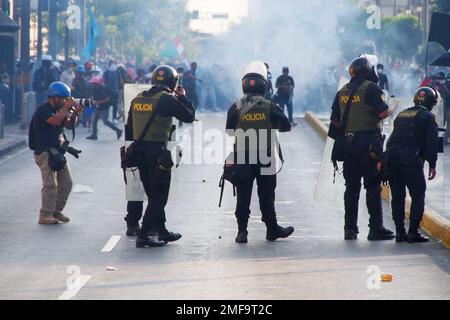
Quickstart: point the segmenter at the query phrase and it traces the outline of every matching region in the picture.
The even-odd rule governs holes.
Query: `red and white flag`
[[[177,51],[181,60],[187,67],[189,66],[189,62],[183,44],[181,43],[181,39],[177,36],[176,36],[173,41],[174,41]]]

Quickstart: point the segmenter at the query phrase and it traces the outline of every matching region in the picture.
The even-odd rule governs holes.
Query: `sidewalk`
[[[20,122],[19,124],[9,125],[5,126],[4,131],[4,138],[0,140],[0,158],[11,152],[19,148],[26,147],[27,143],[28,135],[28,129],[22,130],[20,127]]]

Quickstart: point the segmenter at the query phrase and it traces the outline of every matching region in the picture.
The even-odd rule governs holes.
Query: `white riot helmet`
[[[365,58],[369,61],[372,66],[372,70],[368,80],[370,80],[374,82],[374,83],[378,83],[379,79],[379,75],[378,73],[377,66],[379,63],[379,59],[376,55],[370,54],[361,54],[360,57]]]
[[[243,89],[244,94],[257,94],[264,95],[267,89],[268,79],[268,71],[266,65],[261,61],[253,61],[246,67],[244,76],[242,81]]]
[[[268,70],[265,64],[261,61],[255,60],[257,61],[253,61],[246,67],[245,72],[244,78],[251,75],[254,76],[258,76],[262,77],[263,80],[268,81]]]

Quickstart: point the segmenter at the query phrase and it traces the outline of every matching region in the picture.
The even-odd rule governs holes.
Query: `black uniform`
[[[247,163],[251,170],[247,181],[241,183],[236,185],[237,193],[237,202],[235,215],[237,219],[239,231],[246,232],[250,213],[250,206],[254,179],[257,179],[259,201],[262,214],[262,221],[267,225],[267,230],[276,232],[276,228],[278,227],[274,203],[275,201],[275,191],[277,182],[277,178],[276,174],[269,175],[261,174],[261,169],[264,165],[258,160],[256,164]],[[251,99],[259,99],[261,106],[257,104],[244,115],[238,109],[238,104],[236,103],[231,106],[228,112],[226,130],[235,130],[242,127],[240,125],[241,121],[246,121],[242,117],[247,116],[247,128],[251,128],[254,124],[254,128],[263,128],[265,125],[260,122],[265,122],[273,129],[279,130],[281,132],[287,132],[291,130],[291,126],[288,119],[280,108],[280,107],[266,100],[262,96],[251,94],[246,95],[248,101],[254,101]],[[246,157],[248,162],[248,153]],[[263,103],[266,107],[262,107]]]
[[[379,115],[389,109],[383,98],[383,91],[373,82],[358,77],[353,79],[337,94],[333,104],[331,120],[340,124],[351,92],[357,88],[352,103],[349,114],[346,138],[344,142],[344,176],[346,184],[346,189],[344,197],[345,205],[345,230],[352,232],[355,236],[359,232],[357,224],[358,216],[358,206],[361,187],[361,178],[363,178],[366,191],[366,203],[370,215],[369,226],[372,232],[385,231],[383,224],[381,194],[381,187],[377,175],[376,160],[369,155],[371,149],[377,149],[380,155],[382,150],[381,122]]]
[[[158,163],[158,159],[163,151],[167,146],[169,136],[164,132],[157,132],[161,125],[162,125],[173,117],[185,123],[193,123],[195,116],[195,110],[191,102],[184,96],[177,98],[158,87],[154,87],[147,91],[142,93],[139,97],[151,98],[159,94],[160,97],[154,110],[158,109],[158,117],[152,125],[143,142],[144,146],[144,164],[138,167],[143,185],[148,198],[148,205],[144,215],[142,227],[139,236],[144,238],[151,232],[160,233],[167,233],[165,226],[166,219],[165,212],[165,207],[167,203],[170,188],[171,176],[171,172],[161,170]],[[137,130],[133,126],[133,108],[130,108],[128,120],[126,128],[127,140],[137,140],[145,125],[145,121],[140,123],[141,127]],[[132,210],[126,218],[128,225],[132,224],[137,225],[140,218],[138,202],[129,204],[137,210]],[[159,137],[155,141],[150,137]],[[163,120],[159,122],[158,118]]]
[[[424,161],[428,161],[430,169],[434,169],[436,165],[438,149],[438,128],[434,114],[429,111],[424,107],[420,106],[416,106],[401,112],[396,119],[394,123],[394,130],[387,144],[387,152],[392,170],[390,181],[390,185],[392,194],[392,208],[393,218],[395,222],[397,234],[405,233],[404,221],[405,219],[405,208],[406,186],[408,189],[412,199],[409,234],[416,234],[423,216],[425,200],[426,183],[424,173]]]

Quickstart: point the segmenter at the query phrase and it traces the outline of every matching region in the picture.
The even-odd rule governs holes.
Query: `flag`
[[[176,37],[175,37],[173,41],[174,41],[178,54],[181,60],[186,66],[187,67],[189,67],[189,63],[187,57],[183,44],[182,45],[181,40],[178,36]]]
[[[450,26],[450,15],[434,12],[432,16],[429,38],[429,42],[436,42],[442,45],[447,52],[450,48],[450,32],[449,34]]]
[[[87,5],[89,20],[88,30],[89,32],[87,45],[86,46],[81,55],[88,59],[94,56],[96,48],[96,39],[100,34],[100,30],[96,22],[95,17],[92,11],[91,4],[88,0]]]

